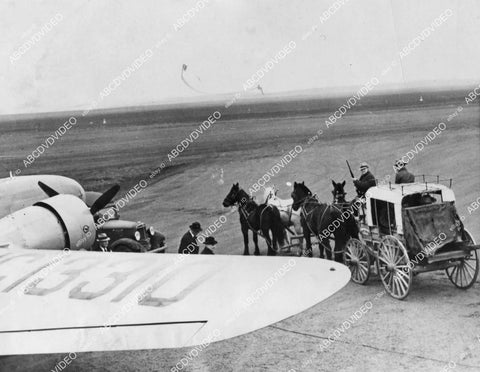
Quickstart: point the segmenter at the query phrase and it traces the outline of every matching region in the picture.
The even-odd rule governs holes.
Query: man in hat
[[[365,162],[361,162],[360,167],[361,175],[359,179],[353,177],[353,182],[356,188],[359,197],[363,197],[367,191],[371,187],[376,186],[376,180],[373,174],[369,171],[369,165]]]
[[[202,230],[201,226],[199,222],[193,222],[189,227],[189,231],[186,232],[181,239],[179,248],[177,253],[184,254],[199,254],[199,247],[197,241],[197,236]]]
[[[360,208],[354,212],[355,217],[359,217],[360,221],[365,221],[365,194],[370,187],[376,186],[376,180],[373,174],[369,170],[369,166],[366,162],[362,162],[359,167],[361,174],[359,179],[352,177],[353,182],[357,192],[357,197],[353,201],[354,205],[356,205],[357,201],[360,200]]]
[[[217,243],[217,242],[214,237],[210,236],[208,236],[205,240],[204,242],[205,246],[201,253],[202,254],[206,254],[213,255],[214,253],[214,247]]]
[[[414,175],[409,172],[406,168],[406,163],[399,159],[395,163],[394,169],[396,173],[395,180],[395,184],[411,183],[415,182],[415,178]]]
[[[98,246],[99,244],[99,249],[104,252],[109,252],[108,247],[110,239],[105,233],[100,233],[97,238]]]

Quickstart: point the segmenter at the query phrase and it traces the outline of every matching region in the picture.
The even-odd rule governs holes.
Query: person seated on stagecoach
[[[356,188],[359,197],[363,197],[370,187],[376,186],[376,180],[374,175],[369,171],[369,165],[365,162],[360,163],[360,169],[361,175],[359,179],[353,177],[353,182]]]
[[[357,196],[354,200],[355,203],[359,198],[361,201],[361,207],[358,212],[358,216],[361,221],[365,221],[365,195],[370,187],[376,186],[376,180],[374,175],[370,172],[368,163],[362,162],[359,169],[360,169],[361,175],[359,179],[353,177],[352,179],[357,192]]]
[[[406,163],[399,159],[395,162],[394,169],[396,173],[395,180],[395,184],[398,184],[411,183],[415,182],[415,176],[406,169]]]
[[[428,205],[432,204],[436,202],[436,199],[431,195],[427,192],[423,192],[421,195],[420,200],[420,205]]]

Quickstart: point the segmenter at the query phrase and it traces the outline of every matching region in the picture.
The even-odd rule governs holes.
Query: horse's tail
[[[285,241],[285,236],[284,232],[285,229],[282,222],[279,210],[275,207],[274,206],[272,207],[273,223],[272,229],[273,233],[273,239],[276,240],[277,244],[281,247],[284,245]]]

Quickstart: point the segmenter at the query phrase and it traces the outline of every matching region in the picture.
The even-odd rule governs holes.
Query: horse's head
[[[291,194],[293,201],[292,209],[296,211],[297,210],[298,210],[307,197],[312,196],[312,192],[305,186],[304,182],[300,183],[298,183],[294,182],[293,191]]]
[[[346,182],[344,181],[341,183],[336,183],[336,182],[332,180],[333,189],[332,192],[334,200],[334,203],[344,203],[345,201],[346,191],[345,193],[344,187]]]
[[[234,184],[231,189],[225,198],[223,202],[223,206],[225,207],[229,207],[234,206],[238,201],[239,203],[239,194],[241,190],[238,183]]]

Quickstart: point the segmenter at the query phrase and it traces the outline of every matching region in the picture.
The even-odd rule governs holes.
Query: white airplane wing
[[[320,259],[283,257],[259,257],[121,253],[44,251],[0,248],[0,355],[168,348],[172,348],[206,344],[251,332],[296,314],[324,300],[342,288],[350,278],[350,271],[341,264]]]

